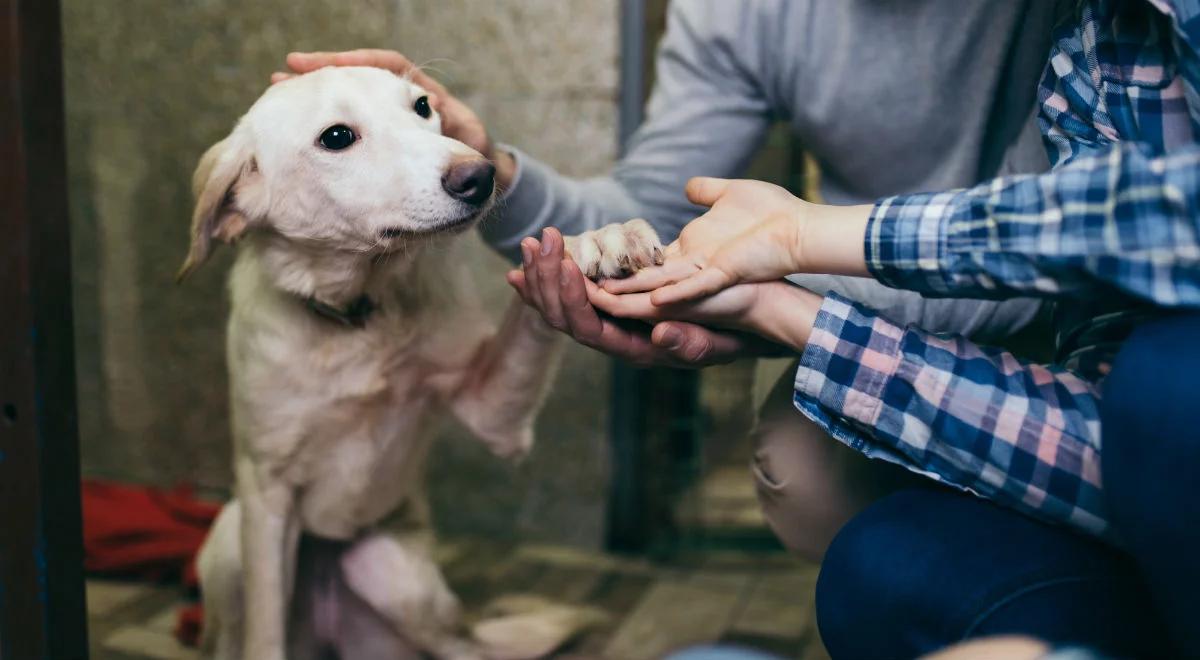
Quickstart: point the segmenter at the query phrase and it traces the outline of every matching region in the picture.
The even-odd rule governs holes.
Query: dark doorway
[[[0,491],[0,647],[0,658],[87,658],[83,577],[70,262],[66,189],[59,4],[56,0],[0,0],[0,83],[5,88],[0,100],[0,306]]]

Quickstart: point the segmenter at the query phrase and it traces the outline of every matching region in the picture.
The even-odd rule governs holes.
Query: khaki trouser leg
[[[800,413],[792,404],[794,367],[784,373],[763,404],[753,436],[755,451],[751,466],[760,503],[769,526],[788,549],[812,561],[820,561],[833,537],[850,518],[876,500],[898,489],[926,481],[896,465],[868,458],[830,437]]]

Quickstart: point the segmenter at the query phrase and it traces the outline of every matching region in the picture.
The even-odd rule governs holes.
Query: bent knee
[[[929,604],[927,574],[914,564],[921,555],[910,550],[920,546],[920,530],[907,522],[908,514],[922,506],[923,491],[914,488],[888,496],[861,513],[843,527],[831,542],[821,567],[816,587],[816,615],[821,638],[832,657],[861,658],[916,657],[915,650],[925,646],[920,639],[927,633],[919,626],[901,624],[925,619],[917,612],[935,610],[938,606]],[[864,630],[863,621],[873,622],[868,630]]]
[[[825,451],[814,443],[832,441],[826,438],[812,437],[820,433],[815,426],[805,429],[797,425],[773,426],[766,428],[760,427],[754,432],[755,450],[750,466],[763,516],[770,528],[787,549],[811,561],[819,561],[833,536],[851,515],[838,493],[832,492],[839,486]],[[823,469],[827,470],[824,475],[816,473]]]
[[[831,438],[820,428],[790,407],[773,417],[769,417],[764,409],[762,420],[753,433],[755,452],[750,465],[763,515],[773,532],[789,550],[811,561],[820,561],[833,538],[852,517],[881,497],[910,482],[910,477],[902,470],[889,464],[871,460]]]

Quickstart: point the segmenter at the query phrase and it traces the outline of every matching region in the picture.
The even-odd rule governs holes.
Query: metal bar
[[[646,58],[645,54],[646,16],[645,0],[622,0],[620,10],[620,53],[618,125],[620,147],[623,152],[630,138],[643,121],[645,94],[645,74]]]
[[[0,361],[0,503],[0,618],[0,657],[11,660],[87,658],[88,653],[84,597],[69,242],[59,6],[58,0],[0,0],[0,86],[0,214]]]
[[[642,549],[646,541],[645,477],[643,473],[644,463],[641,459],[642,429],[644,417],[640,371],[620,360],[612,360],[609,436],[612,460],[612,475],[609,497],[607,544],[611,550],[632,551]],[[645,54],[645,13],[644,0],[622,0],[620,7],[620,67],[618,113],[618,137],[621,154],[643,119]]]
[[[694,466],[699,438],[696,428],[698,378],[695,372],[666,369],[636,369],[624,362],[613,360],[609,431],[613,473],[609,504],[608,545],[611,550],[634,552],[665,550],[663,542],[674,543],[677,535],[673,517],[675,499],[684,484],[696,475],[686,472]],[[618,109],[618,130],[622,154],[644,118],[644,106],[652,74],[648,54],[659,34],[666,9],[666,0],[622,0],[620,22],[620,89]]]

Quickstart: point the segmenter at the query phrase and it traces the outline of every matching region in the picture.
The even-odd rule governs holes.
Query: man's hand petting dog
[[[429,102],[432,109],[440,115],[443,135],[464,143],[482,154],[496,166],[496,185],[503,191],[510,186],[517,167],[511,154],[495,147],[483,122],[475,112],[440,83],[399,52],[380,49],[359,49],[342,52],[293,52],[288,55],[286,61],[290,72],[275,72],[271,77],[271,83],[277,83],[297,75],[332,66],[366,66],[385,69],[402,76],[408,76],[416,84],[430,92]]]

